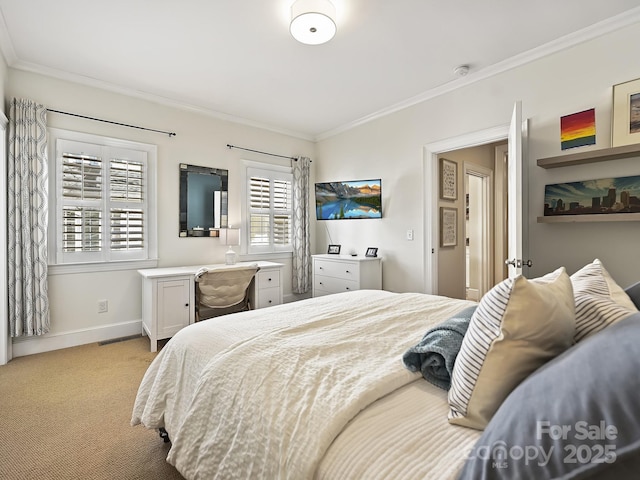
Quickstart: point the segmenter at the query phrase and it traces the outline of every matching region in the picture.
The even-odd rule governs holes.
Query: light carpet
[[[108,479],[139,480],[180,479],[184,478],[165,460],[169,448],[155,432],[139,426],[130,427],[132,407],[140,380],[156,354],[149,352],[149,341],[145,336],[105,345],[92,344],[17,358],[0,369],[0,478],[10,480],[95,480]]]

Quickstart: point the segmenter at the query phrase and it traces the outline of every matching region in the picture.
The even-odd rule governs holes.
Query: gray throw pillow
[[[640,403],[638,396],[640,389],[640,314],[635,314],[580,342],[536,371],[520,384],[504,401],[469,454],[459,478],[476,480],[487,479],[636,479],[640,470]]]
[[[640,310],[640,282],[638,282],[626,288],[625,291],[637,308]]]

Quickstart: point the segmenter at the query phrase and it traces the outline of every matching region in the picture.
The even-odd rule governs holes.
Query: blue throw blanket
[[[453,371],[455,360],[462,344],[463,338],[468,328],[471,318],[478,305],[474,305],[466,308],[455,315],[429,330],[424,335],[421,342],[407,350],[403,356],[403,362],[408,369],[415,372],[420,371],[425,379],[439,388],[449,390],[451,385],[451,375]]]

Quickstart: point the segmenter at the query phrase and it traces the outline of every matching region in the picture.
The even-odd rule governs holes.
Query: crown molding
[[[43,75],[108,91],[199,114],[217,119],[260,129],[313,142],[321,141],[367,123],[493,76],[521,66],[636,23],[640,22],[640,6],[620,14],[548,43],[477,71],[370,114],[338,127],[316,135],[290,130],[201,107],[169,98],[132,89],[89,77],[68,73],[55,69],[25,62],[18,59],[8,32],[3,14],[0,8],[0,48],[8,66],[15,69]]]
[[[360,118],[337,128],[322,133],[316,136],[315,140],[320,141],[395,112],[399,111],[482,80],[521,66],[623,28],[640,22],[640,6],[620,14],[559,38],[555,40],[492,65],[455,80],[429,90],[403,101]]]
[[[230,122],[273,132],[309,141],[315,141],[314,136],[304,133],[280,128],[267,124],[208,109],[158,95],[140,91],[90,77],[75,74],[48,67],[19,60],[16,60],[9,66],[14,69],[46,76],[91,87],[96,88],[155,103]]]

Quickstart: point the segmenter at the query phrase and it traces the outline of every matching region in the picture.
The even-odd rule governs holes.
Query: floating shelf
[[[608,214],[595,214],[573,215],[563,215],[545,216],[537,217],[537,223],[573,223],[596,222],[615,222],[640,221],[640,213],[612,213]]]
[[[624,146],[593,150],[572,154],[543,158],[537,160],[537,165],[545,169],[579,165],[603,161],[615,160],[629,157],[640,156],[640,144],[634,144]]]

